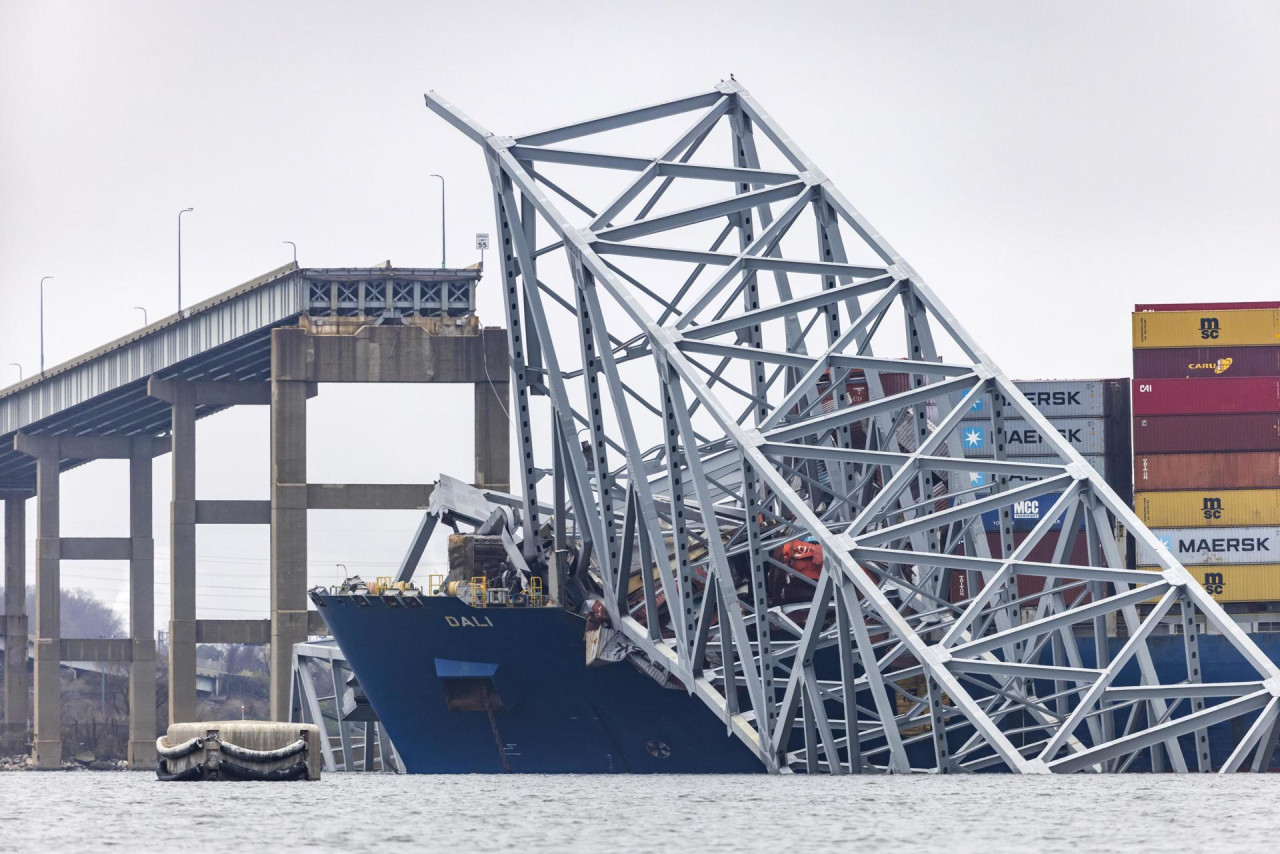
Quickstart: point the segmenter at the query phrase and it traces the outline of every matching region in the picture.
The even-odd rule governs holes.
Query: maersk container
[[[1227,527],[1209,528],[1197,527],[1175,528],[1159,528],[1152,531],[1179,562],[1186,566],[1195,566],[1213,564],[1249,564],[1280,562],[1280,527],[1263,526],[1259,527]],[[1137,544],[1137,561],[1139,565],[1153,565],[1157,563],[1154,550],[1139,538]]]
[[[1220,451],[1269,451],[1280,450],[1280,414],[1252,414],[1141,416],[1133,418],[1133,449],[1139,453],[1190,453]]]
[[[1280,412],[1280,377],[1237,377],[1206,379],[1138,379],[1133,384],[1133,413],[1134,417],[1154,415],[1270,413]]]
[[[1234,452],[1229,453],[1177,454],[1136,454],[1134,458],[1134,489],[1140,491],[1238,489],[1280,489],[1280,452]]]
[[[1257,346],[1251,347],[1208,346],[1204,347],[1161,349],[1135,349],[1132,354],[1135,380],[1151,378],[1228,378],[1242,376],[1280,376],[1280,346]]]
[[[1086,456],[1101,455],[1105,452],[1105,423],[1103,418],[1080,418],[1076,419],[1058,418],[1052,421],[1054,428],[1079,453]],[[1005,452],[1007,457],[1022,457],[1044,455],[1053,453],[1053,447],[1038,429],[1023,419],[1007,419],[1004,424],[1005,432]],[[959,427],[962,451],[968,458],[985,458],[994,456],[994,445],[990,422],[963,422]]]
[[[1255,309],[1233,310],[1206,309],[1202,310],[1135,312],[1132,316],[1132,340],[1134,349],[1186,347],[1193,347],[1217,344],[1227,346],[1274,346],[1280,343],[1280,309]]]
[[[1117,405],[1128,408],[1128,378],[1089,380],[1016,380],[1015,384],[1037,410],[1050,419],[1062,418],[1102,417],[1116,411]],[[991,399],[988,393],[973,404],[964,420],[990,419]],[[1009,401],[1003,400],[1007,418],[1016,414],[1009,406]]]
[[[1137,494],[1134,504],[1137,515],[1149,528],[1175,528],[1201,526],[1225,527],[1238,526],[1280,526],[1280,490],[1228,490],[1143,492]]]
[[[961,478],[968,477],[971,487],[977,487],[984,486],[994,481],[994,474],[987,472],[975,472],[971,473],[958,473]],[[1098,455],[1087,455],[1084,460],[1100,474],[1107,478],[1108,470],[1104,456]],[[1048,465],[1063,465],[1062,461],[1055,457],[1036,456],[1038,457],[1019,457],[1015,462]],[[1033,479],[1028,477],[1018,476],[1010,476],[1010,485],[1018,485]],[[1128,470],[1128,460],[1125,460],[1125,469]]]
[[[1212,565],[1187,568],[1194,579],[1219,603],[1243,602],[1272,602],[1280,600],[1280,564],[1254,564],[1250,565]],[[1139,566],[1139,570],[1155,570],[1155,566]]]

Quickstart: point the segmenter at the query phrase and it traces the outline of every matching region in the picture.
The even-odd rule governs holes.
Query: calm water
[[[245,854],[290,850],[381,852],[401,850],[500,851],[684,852],[701,850],[782,852],[906,850],[904,846],[936,846],[939,851],[1071,852],[1076,851],[1274,851],[1280,835],[1280,775],[1013,778],[1009,776],[832,778],[555,776],[549,777],[332,775],[317,783],[158,783],[150,773],[0,773],[0,851],[204,851]]]

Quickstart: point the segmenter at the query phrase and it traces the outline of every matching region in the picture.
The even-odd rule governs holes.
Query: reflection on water
[[[746,852],[887,851],[927,846],[950,852],[1016,852],[1273,850],[1280,833],[1280,775],[1094,776],[1016,778],[1002,775],[929,777],[541,776],[414,776],[334,774],[317,783],[159,783],[148,773],[0,773],[0,851],[212,851],[245,854],[282,850],[381,852],[397,850],[508,851],[679,852],[701,850]]]

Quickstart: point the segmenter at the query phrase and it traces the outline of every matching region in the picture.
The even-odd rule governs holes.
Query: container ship
[[[512,506],[448,477],[433,492],[431,515],[453,527],[470,523],[476,531],[450,537],[450,570],[419,585],[403,578],[355,579],[311,594],[410,773],[745,773],[763,770],[759,760],[676,679],[632,651],[593,614],[589,583],[570,583],[560,606],[549,601],[540,579],[522,592],[511,587]],[[1265,619],[1276,603],[1265,598],[1279,573],[1269,558],[1280,545],[1280,490],[1218,489],[1210,499],[1204,490],[1133,491],[1134,478],[1145,485],[1141,461],[1159,449],[1177,471],[1197,470],[1179,462],[1188,455],[1227,459],[1212,477],[1233,477],[1233,457],[1280,445],[1266,439],[1265,420],[1280,421],[1280,413],[1172,414],[1155,419],[1127,378],[1020,382],[1019,387],[1057,430],[1158,533],[1212,595],[1238,613],[1237,619],[1267,655],[1280,659],[1280,626]],[[803,608],[809,592],[792,586],[794,576],[817,577],[822,558],[798,540],[778,549],[774,558],[794,572],[777,571],[770,580],[770,599],[784,610]],[[1250,671],[1221,635],[1205,634],[1200,640],[1206,681],[1245,682]],[[1186,667],[1181,622],[1170,618],[1148,642],[1160,678],[1176,681]],[[976,402],[961,424],[963,455],[983,460],[993,456],[986,397]],[[1013,505],[1013,543],[1018,545],[1049,512],[1058,494],[1049,492]],[[1028,423],[1014,420],[1006,424],[1011,458],[1038,463],[1045,439]],[[1221,760],[1242,734],[1221,724],[1208,730],[1211,754]],[[1027,556],[1031,561],[1050,561],[1063,531],[1061,518]],[[993,510],[981,518],[990,553],[1000,553],[1000,519]],[[1121,538],[1130,568],[1153,562],[1149,551]],[[964,483],[937,484],[934,493],[983,487],[990,475],[976,473]],[[970,598],[966,573],[951,577],[951,600],[961,604]],[[1019,577],[1018,592],[1033,607],[1042,579]],[[1071,563],[1088,564],[1083,533],[1072,545]],[[855,378],[843,390],[850,400],[866,400],[866,388]],[[1127,638],[1112,625],[1108,657],[1118,655]],[[1082,666],[1092,666],[1094,638],[1081,638]],[[838,672],[838,663],[818,657],[817,667],[828,677]],[[1138,685],[1142,675],[1130,666],[1118,682]],[[633,583],[632,605],[644,606]],[[1253,432],[1234,426],[1249,417]]]

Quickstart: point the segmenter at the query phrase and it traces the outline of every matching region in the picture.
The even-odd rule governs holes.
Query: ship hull
[[[762,763],[702,702],[680,690],[665,688],[627,662],[585,667],[582,618],[556,608],[474,608],[453,597],[420,597],[415,608],[390,597],[315,594],[315,600],[409,773],[738,773],[763,771]]]

